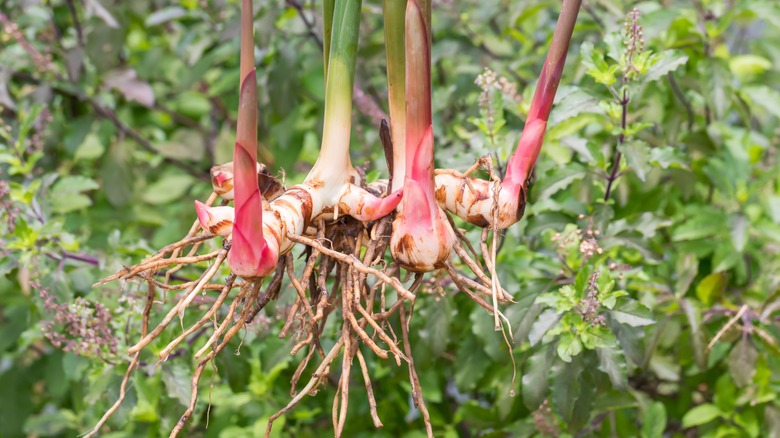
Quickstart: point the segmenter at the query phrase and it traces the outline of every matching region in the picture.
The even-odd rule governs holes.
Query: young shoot
[[[391,252],[396,261],[409,270],[420,272],[428,272],[442,266],[449,256],[454,244],[455,236],[444,213],[437,204],[434,195],[434,142],[432,124],[430,55],[430,42],[426,21],[419,3],[415,0],[407,2],[406,15],[406,107],[405,160],[406,174],[403,187],[405,195],[401,203],[393,228],[391,240]]]
[[[528,181],[539,154],[554,99],[562,74],[573,30],[582,0],[565,0],[556,25],[552,42],[538,81],[525,126],[515,151],[509,159],[506,175],[501,184],[498,200],[497,223],[492,214],[495,184],[499,181],[488,181],[471,178],[451,169],[436,170],[436,197],[439,205],[468,222],[482,227],[493,226],[499,229],[504,229],[512,225],[522,217],[527,199]]]
[[[277,265],[279,256],[290,250],[295,243],[289,239],[289,234],[300,236],[315,219],[324,214],[336,219],[341,214],[349,215],[363,222],[373,221],[392,212],[401,200],[402,190],[397,190],[385,198],[378,198],[360,187],[360,180],[350,161],[349,150],[352,110],[352,101],[361,1],[335,1],[327,67],[325,114],[322,145],[319,158],[302,184],[292,187],[263,207],[263,194],[277,196],[279,188],[273,185],[266,191],[261,191],[258,185],[258,175],[262,174],[257,163],[257,93],[253,62],[252,15],[246,13],[242,19],[242,84],[234,162],[212,171],[212,184],[230,197],[229,181],[232,175],[235,210],[232,231],[232,246],[228,259],[232,271],[243,278],[261,278],[271,274]],[[216,226],[215,220],[228,220],[229,210],[220,211],[201,204],[198,208],[202,226],[209,231]],[[224,234],[225,226],[218,229]]]

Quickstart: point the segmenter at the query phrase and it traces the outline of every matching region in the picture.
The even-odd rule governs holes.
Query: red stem
[[[580,8],[582,0],[564,0],[562,10],[559,16],[551,45],[538,81],[529,112],[525,128],[518,143],[515,153],[510,157],[505,182],[509,184],[524,184],[535,164],[541,148],[546,127],[557,89],[559,85],[574,27]]]
[[[240,64],[240,72],[241,80],[236,139],[234,154],[234,190],[235,222],[233,228],[232,246],[228,258],[231,269],[235,274],[245,278],[261,277],[267,275],[269,264],[275,264],[274,260],[269,260],[266,253],[267,245],[263,235],[262,199],[258,186],[256,165],[257,161],[257,119],[258,115],[256,71],[254,65],[254,48],[252,0],[242,0]]]

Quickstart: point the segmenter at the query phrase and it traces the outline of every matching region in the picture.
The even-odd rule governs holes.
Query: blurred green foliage
[[[780,436],[780,163],[780,5],[772,0],[584,1],[524,220],[507,231],[499,257],[501,282],[518,300],[505,310],[513,324],[518,377],[513,387],[510,354],[485,311],[445,283],[442,296],[432,279],[412,321],[415,362],[437,436],[683,436],[738,437]],[[195,216],[192,201],[209,195],[208,167],[230,160],[238,95],[238,3],[231,0],[122,2],[5,0],[0,19],[0,436],[74,436],[91,428],[116,398],[128,359],[124,351],[139,336],[145,285],[115,283],[92,289],[93,282],[183,236]],[[560,3],[552,0],[433,1],[433,101],[438,166],[464,170],[485,153],[504,163],[519,136]],[[323,105],[322,54],[316,38],[321,21],[319,3],[256,1],[256,54],[260,91],[260,159],[296,183],[317,157]],[[253,437],[263,433],[267,418],[290,401],[289,383],[300,358],[289,356],[290,341],[277,338],[292,291],[284,289],[281,299],[203,374],[199,403],[187,436]],[[206,340],[197,336],[161,365],[147,352],[120,409],[109,422],[103,437],[165,436],[189,403],[193,350]],[[368,162],[370,178],[387,174],[379,146],[375,103],[387,107],[380,2],[365,1],[357,79],[367,98],[356,107],[352,147],[354,163]],[[412,405],[406,368],[367,355],[384,428],[374,430],[359,377],[355,377],[346,436],[425,436],[419,412]],[[331,433],[332,384],[283,417],[274,436],[320,436]],[[177,334],[175,327],[150,346],[155,353]],[[154,305],[153,325],[170,306]],[[479,74],[496,75],[492,81],[474,83]],[[192,311],[183,323],[198,319]]]

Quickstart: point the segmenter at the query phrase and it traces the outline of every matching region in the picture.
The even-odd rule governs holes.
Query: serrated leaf
[[[537,409],[543,402],[548,392],[548,377],[555,355],[553,344],[541,347],[532,355],[528,359],[525,364],[522,380],[522,392],[523,400],[528,409],[533,410]]]
[[[669,73],[675,70],[686,63],[688,59],[687,55],[682,55],[672,51],[667,51],[660,54],[657,61],[650,67],[644,77],[644,82],[651,82],[660,79]]]
[[[578,356],[569,364],[559,361],[554,361],[549,377],[551,398],[556,409],[560,416],[568,425],[570,430],[576,430],[587,421],[593,403],[596,388],[592,378],[586,370],[583,356]]]
[[[162,380],[168,392],[168,396],[177,400],[184,406],[188,406],[191,398],[191,386],[190,382],[191,378],[190,373],[184,366],[173,364],[174,365],[163,367]]]
[[[582,344],[579,338],[570,333],[563,334],[557,345],[557,352],[560,359],[567,363],[572,363],[572,356],[577,356],[582,350]]]
[[[595,365],[589,356],[584,358],[583,363],[579,365],[584,369],[580,379],[581,383],[580,392],[574,402],[574,411],[572,417],[568,422],[568,429],[570,433],[581,431],[590,420],[597,394],[597,386],[593,374],[590,370]]]
[[[587,175],[587,171],[580,166],[573,163],[569,165],[555,170],[552,175],[550,175],[541,180],[537,188],[539,191],[539,198],[544,199],[569,186],[575,181],[583,178]]]
[[[82,193],[100,187],[93,179],[80,176],[70,176],[60,179],[52,188],[49,197],[53,210],[58,213],[66,213],[88,207],[92,204],[92,200],[87,196]]]
[[[605,348],[597,348],[596,351],[599,361],[598,369],[604,373],[609,377],[612,384],[616,389],[623,389],[627,387],[627,368],[625,358],[622,352],[616,348],[607,347]]]
[[[627,163],[642,182],[646,181],[646,174],[651,170],[650,159],[650,150],[648,145],[642,141],[630,141],[624,145],[622,149]]]
[[[528,337],[531,346],[536,345],[541,340],[545,333],[555,326],[561,317],[553,309],[547,309],[538,316],[532,326]]]
[[[551,369],[550,378],[550,389],[553,402],[559,414],[566,423],[572,418],[575,402],[579,395],[581,382],[579,378],[583,371],[581,364],[579,362],[572,364],[559,361],[555,361]]]
[[[646,326],[655,323],[652,312],[646,307],[633,299],[621,298],[616,305],[614,309],[609,312],[617,322],[634,327]]]
[[[599,99],[590,95],[585,90],[578,88],[570,87],[570,90],[559,89],[556,101],[556,109],[551,115],[549,126],[554,126],[564,121],[583,113],[603,113],[603,111],[598,105]]]
[[[765,85],[753,85],[741,89],[741,92],[749,98],[751,102],[760,106],[776,117],[780,118],[780,92]]]

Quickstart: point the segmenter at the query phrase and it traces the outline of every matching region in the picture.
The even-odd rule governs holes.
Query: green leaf
[[[84,208],[92,205],[92,200],[81,192],[97,189],[99,186],[93,179],[81,176],[67,176],[57,181],[50,192],[49,197],[53,210],[58,213],[66,213]]]
[[[761,74],[772,67],[772,63],[767,59],[758,55],[751,54],[733,56],[729,61],[729,68],[733,74],[739,77],[746,77]]]
[[[169,396],[177,400],[184,406],[189,406],[191,395],[191,386],[190,382],[191,378],[190,371],[185,367],[179,364],[172,364],[163,368],[162,380],[168,392]]]
[[[666,427],[667,419],[667,415],[665,407],[662,402],[653,402],[644,414],[641,435],[642,438],[661,438]]]
[[[62,434],[69,430],[75,429],[78,425],[77,417],[71,410],[60,410],[50,413],[45,413],[29,418],[25,424],[24,429],[27,434],[31,436],[52,436]]]
[[[571,163],[570,165],[556,169],[553,174],[545,177],[535,189],[540,191],[538,196],[542,199],[548,198],[559,191],[568,187],[575,181],[583,178],[587,175],[587,171],[582,166]]]
[[[582,350],[582,344],[579,338],[570,333],[566,333],[561,336],[557,346],[557,353],[561,360],[568,363],[572,363],[572,356],[577,356]]]
[[[597,348],[596,351],[599,361],[598,369],[608,375],[613,386],[617,389],[623,389],[627,387],[628,381],[627,367],[624,355],[618,348],[609,347]]]
[[[741,338],[738,344],[733,347],[728,357],[729,371],[734,382],[740,388],[747,386],[752,382],[756,372],[756,366],[758,358],[758,352],[752,344],[749,338]]]
[[[133,196],[132,177],[128,163],[127,146],[124,142],[117,142],[110,147],[109,154],[104,158],[100,172],[100,176],[103,184],[103,189],[109,202],[116,207],[122,207],[128,204]]]
[[[581,389],[581,384],[580,377],[583,372],[581,361],[577,359],[576,363],[568,363],[555,361],[551,370],[550,379],[550,389],[553,402],[558,412],[564,421],[570,421],[574,413],[574,406]]]
[[[632,168],[639,179],[644,182],[647,174],[651,169],[650,158],[650,151],[649,147],[645,142],[637,140],[638,141],[630,141],[623,145],[622,149],[625,156],[627,164]]]
[[[644,82],[651,82],[662,78],[686,63],[688,59],[688,56],[679,54],[672,51],[665,51],[658,55],[655,62],[647,71],[644,77]]]
[[[736,214],[731,217],[731,225],[730,223],[732,242],[735,248],[740,254],[744,251],[747,240],[747,230],[748,220],[744,214]]]
[[[96,189],[100,186],[93,179],[81,176],[67,176],[57,181],[52,190],[54,193],[77,193]]]
[[[522,380],[522,395],[525,404],[529,410],[536,410],[543,402],[548,392],[548,376],[555,357],[555,353],[553,343],[538,349],[528,359],[525,364]]]
[[[682,419],[683,428],[688,428],[705,424],[717,418],[723,414],[718,407],[712,404],[707,403],[695,407],[687,412]]]
[[[148,186],[144,191],[142,198],[145,202],[155,205],[164,204],[181,198],[191,187],[194,181],[193,177],[183,174],[175,174],[163,177],[154,183]]]
[[[727,282],[727,274],[724,272],[715,272],[705,277],[696,287],[696,295],[705,306],[709,306],[717,300],[725,289]]]
[[[780,409],[771,405],[772,404],[766,404],[764,412],[765,425],[767,434],[772,437],[776,437],[780,436]]]
[[[105,147],[102,143],[97,135],[90,133],[76,150],[74,158],[77,160],[93,160],[101,157],[105,151]]]
[[[717,234],[726,229],[725,218],[722,214],[714,212],[703,212],[684,221],[684,223],[676,228],[672,234],[672,240],[676,241],[693,240],[711,236]]]
[[[649,309],[633,299],[625,298],[620,298],[614,309],[609,312],[617,322],[634,327],[646,326],[654,323],[653,314]]]
[[[182,8],[177,6],[168,6],[160,9],[146,17],[144,21],[144,27],[151,27],[177,19],[186,15],[186,11]]]
[[[699,308],[693,300],[681,299],[680,304],[687,318],[690,328],[694,358],[699,369],[703,371],[707,369],[707,362],[708,358],[707,351],[705,347],[704,334],[701,328],[701,312]]]
[[[163,156],[178,160],[186,160],[198,162],[202,159],[205,151],[205,145],[202,138],[197,132],[190,129],[180,129],[175,131],[171,138],[167,141],[154,145],[154,148]]]
[[[529,341],[532,347],[535,345],[541,340],[545,334],[557,324],[561,317],[552,309],[547,309],[538,316],[531,328],[529,335]]]
[[[420,332],[420,336],[423,340],[428,348],[430,353],[433,357],[439,357],[445,350],[449,342],[450,336],[450,325],[452,318],[456,316],[456,311],[453,307],[451,300],[442,299],[430,303],[430,308],[425,311],[426,318],[424,329]],[[489,318],[488,314],[483,317]]]
[[[563,420],[568,423],[569,430],[577,430],[588,421],[595,397],[596,386],[591,375],[586,369],[586,364],[582,354],[573,359],[572,363],[555,361],[552,367],[549,379],[550,383],[551,398],[556,409]]]
[[[742,88],[740,92],[747,96],[751,102],[763,108],[776,117],[780,119],[780,92],[777,90],[765,85],[753,85]]]

